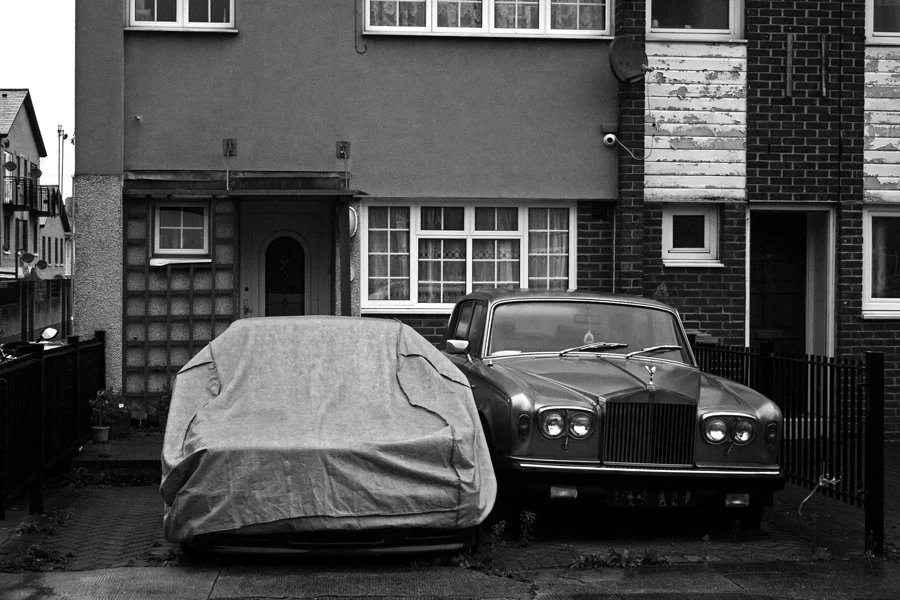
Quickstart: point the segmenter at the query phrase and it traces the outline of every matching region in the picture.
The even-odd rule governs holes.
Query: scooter
[[[0,363],[18,358],[23,350],[32,345],[32,342],[20,341],[15,341],[4,344],[0,344]],[[59,333],[57,329],[52,327],[47,327],[41,333],[40,338],[33,343],[46,344],[50,344]],[[0,338],[3,334],[3,330],[0,328]]]

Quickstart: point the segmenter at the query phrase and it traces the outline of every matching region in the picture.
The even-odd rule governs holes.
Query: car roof
[[[460,300],[477,299],[491,304],[508,301],[523,300],[591,300],[603,302],[634,304],[675,312],[677,311],[671,306],[658,301],[636,296],[621,294],[608,294],[579,291],[560,291],[513,289],[502,290],[498,289],[485,290],[473,292],[467,295]]]

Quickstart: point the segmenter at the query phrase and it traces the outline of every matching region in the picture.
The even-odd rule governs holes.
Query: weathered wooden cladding
[[[741,44],[675,43],[651,43],[647,43],[649,66],[654,70],[647,75],[645,158],[645,199],[649,201],[678,201],[743,200],[746,196],[747,89],[746,66],[746,46]]]
[[[893,47],[871,46],[866,49],[865,80],[864,185],[864,200],[871,202],[900,202],[900,48]]]
[[[165,393],[175,374],[198,351],[213,338],[223,332],[236,317],[234,299],[236,280],[236,215],[233,200],[210,199],[210,260],[205,262],[150,267],[153,233],[152,219],[154,202],[151,198],[126,198],[124,203],[126,240],[125,251],[124,361],[125,365],[124,391],[127,396],[137,399],[150,398]]]

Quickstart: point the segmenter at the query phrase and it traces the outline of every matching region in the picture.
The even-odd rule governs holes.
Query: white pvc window
[[[209,240],[208,229],[209,214],[207,205],[193,204],[189,205],[161,204],[156,207],[155,216],[154,239],[154,254],[169,256],[203,256],[209,254]]]
[[[893,44],[900,45],[900,0],[867,0],[866,16],[867,32],[867,41],[876,43]]]
[[[564,290],[573,288],[575,261],[574,207],[570,206],[519,206],[484,203],[437,203],[424,201],[417,203],[371,204],[363,209],[362,245],[364,250],[362,269],[363,309],[445,311],[464,295],[474,290],[525,288]]]
[[[900,318],[900,209],[884,209],[871,209],[864,212],[863,231],[863,316],[871,318]]]
[[[422,35],[463,35],[552,37],[593,37],[611,34],[611,0],[365,0],[365,32],[371,33],[415,34]]]
[[[662,257],[664,265],[668,267],[698,267],[723,266],[719,261],[718,243],[719,215],[718,207],[714,205],[692,205],[668,205],[663,208],[662,225]]]
[[[704,39],[735,39],[741,36],[743,5],[743,0],[647,0],[647,30],[649,38]]]
[[[234,28],[234,0],[129,0],[129,26],[136,27],[186,29],[227,29]]]

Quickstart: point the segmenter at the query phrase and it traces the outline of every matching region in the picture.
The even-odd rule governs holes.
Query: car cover
[[[178,543],[204,533],[260,534],[265,533],[410,527],[459,529],[479,524],[492,509],[497,485],[470,386],[453,364],[413,329],[394,320],[341,317],[275,317],[238,320],[200,352],[176,375],[163,448],[161,493],[165,503],[164,529],[167,540]]]

